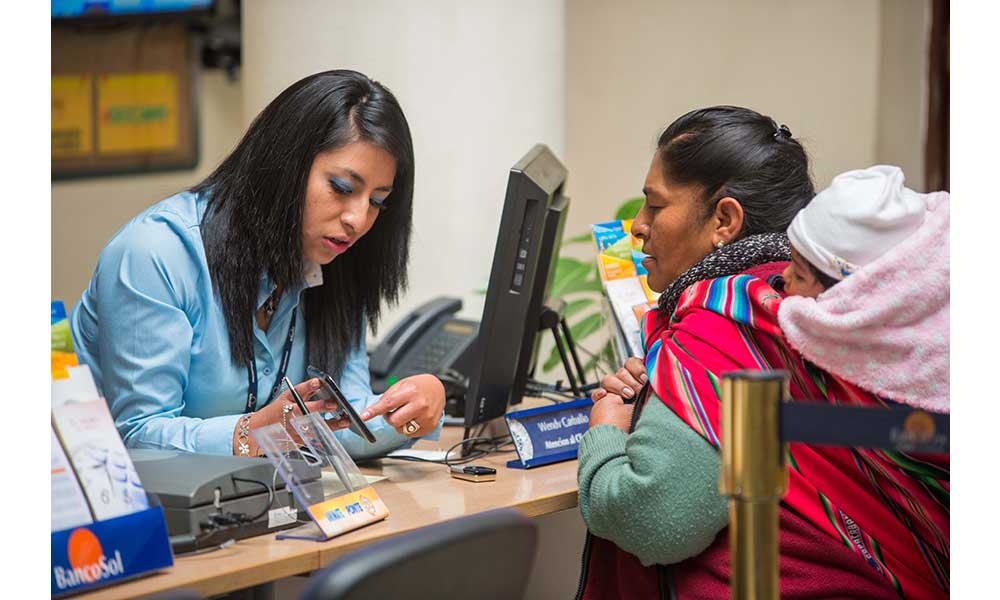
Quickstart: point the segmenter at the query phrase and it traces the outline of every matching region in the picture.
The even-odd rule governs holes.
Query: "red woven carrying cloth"
[[[838,543],[850,548],[901,595],[910,598],[944,598],[949,594],[949,458],[940,456],[913,455],[899,452],[790,444],[786,459],[789,466],[789,488],[781,506]],[[720,442],[720,375],[727,371],[745,369],[789,371],[791,398],[860,406],[885,406],[887,402],[820,370],[806,362],[783,340],[776,317],[782,297],[761,278],[742,274],[698,282],[682,293],[674,313],[668,317],[663,311],[649,311],[643,323],[646,364],[652,387],[661,400],[692,428],[717,448]]]

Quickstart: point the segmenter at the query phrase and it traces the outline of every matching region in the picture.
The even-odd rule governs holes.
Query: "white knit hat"
[[[840,281],[859,268],[871,262],[909,236],[923,223],[927,209],[923,196],[903,186],[904,174],[897,166],[878,165],[865,169],[849,171],[835,177],[829,187],[821,191],[793,220],[787,232],[791,245],[806,260],[822,272]]]

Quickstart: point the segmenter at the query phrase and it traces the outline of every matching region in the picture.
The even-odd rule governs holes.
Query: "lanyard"
[[[277,394],[282,384],[282,381],[286,372],[292,348],[296,324],[297,309],[293,309],[289,330],[282,356],[278,373],[277,373],[274,385],[268,398],[266,404],[271,402]],[[253,412],[256,408],[257,403],[258,381],[258,377],[255,364],[255,359],[252,359],[248,366],[248,395],[245,413]]]

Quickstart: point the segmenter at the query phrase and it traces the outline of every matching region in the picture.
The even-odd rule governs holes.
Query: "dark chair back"
[[[465,598],[514,600],[523,597],[537,545],[536,525],[513,509],[499,509],[430,526],[377,542],[341,558],[314,575],[300,600],[347,600],[379,598],[398,600],[434,598],[451,599]]]

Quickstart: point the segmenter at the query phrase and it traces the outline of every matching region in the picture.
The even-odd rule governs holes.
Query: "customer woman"
[[[312,411],[330,411],[334,403],[309,399],[320,387],[317,379],[304,380],[308,364],[332,374],[377,438],[373,445],[348,431],[337,431],[339,439],[357,459],[374,456],[407,444],[420,435],[438,435],[445,398],[442,384],[430,374],[403,378],[379,399],[370,389],[365,340],[367,326],[376,327],[384,304],[396,302],[405,285],[412,216],[414,160],[409,126],[394,95],[379,83],[355,71],[335,70],[308,76],[286,89],[259,114],[232,153],[202,182],[147,209],[122,228],[103,249],[90,285],[69,318],[79,359],[91,367],[127,446],[253,456],[259,451],[249,431],[298,415],[288,391],[280,388],[287,374]],[[345,421],[330,421],[339,430],[347,426]]]
[[[785,230],[794,216],[813,196],[806,155],[787,127],[749,109],[723,106],[693,111],[679,118],[662,133],[644,186],[645,202],[631,230],[643,242],[651,289],[662,291],[658,308],[646,314],[643,326],[646,360],[634,359],[602,383],[579,454],[579,505],[589,531],[580,595],[585,598],[726,598],[730,597],[726,501],[719,496],[719,376],[728,370],[789,370],[791,396],[859,406],[882,406],[890,404],[813,367],[786,344],[777,325],[780,277],[790,255]],[[948,460],[941,457],[915,457],[905,453],[791,445],[786,456],[791,484],[780,506],[780,573],[782,598],[938,598],[948,596],[949,527],[948,522]],[[640,409],[626,403],[649,381],[648,398]]]

